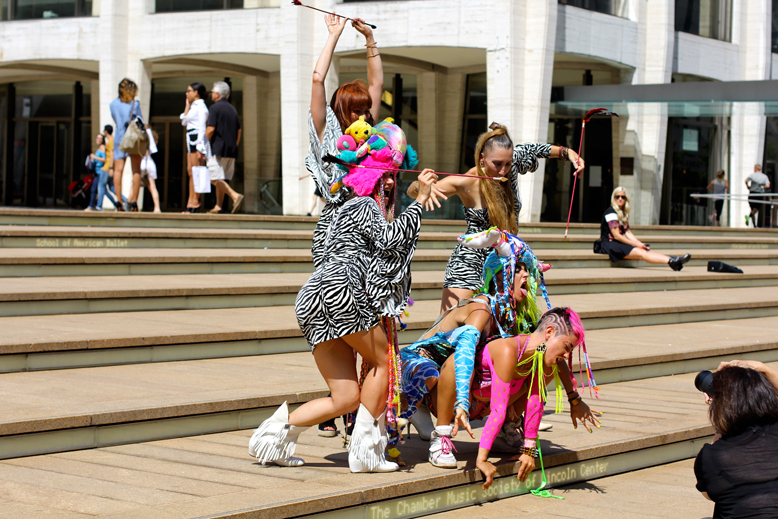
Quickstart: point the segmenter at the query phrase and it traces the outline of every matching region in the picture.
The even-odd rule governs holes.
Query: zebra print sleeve
[[[309,143],[309,152],[305,160],[306,169],[310,172],[312,178],[327,201],[334,203],[341,203],[345,200],[347,188],[340,189],[335,195],[330,193],[330,187],[343,172],[334,165],[322,162],[322,158],[328,153],[337,156],[337,140],[342,134],[337,118],[331,108],[327,105],[325,132],[320,142],[310,111],[308,115]]]
[[[352,225],[358,226],[372,243],[373,251],[368,270],[366,285],[375,310],[382,315],[393,317],[399,316],[405,308],[410,294],[411,278],[410,267],[419,235],[422,206],[418,202],[414,202],[390,224],[381,215],[377,203],[372,199],[365,196],[350,200],[341,211],[349,209]]]
[[[514,209],[518,220],[522,207],[522,201],[519,189],[518,175],[536,171],[539,166],[538,158],[550,158],[551,145],[543,143],[523,143],[515,146],[513,153],[513,162],[510,174],[510,182],[515,194]]]

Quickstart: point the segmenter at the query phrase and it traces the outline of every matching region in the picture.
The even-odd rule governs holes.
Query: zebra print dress
[[[481,287],[483,266],[490,249],[471,249],[458,244],[454,250],[447,265],[444,280],[444,288],[457,288],[475,291]],[[513,162],[509,176],[514,195],[514,209],[517,219],[517,225],[522,206],[522,202],[519,189],[518,175],[536,171],[539,166],[538,158],[550,158],[551,145],[543,143],[524,143],[515,146],[513,152]],[[477,209],[465,207],[464,212],[467,225],[467,234],[479,232],[486,230],[491,226],[487,209]]]
[[[314,267],[318,267],[322,262],[324,251],[324,243],[331,223],[350,194],[350,189],[346,187],[340,190],[334,195],[330,193],[330,185],[343,173],[333,164],[322,162],[322,158],[327,154],[337,155],[337,140],[343,135],[336,116],[331,108],[326,106],[326,122],[323,137],[320,142],[310,111],[308,115],[309,137],[310,147],[305,162],[306,168],[309,172],[319,191],[327,201],[318,221],[313,234],[312,252]]]
[[[390,224],[385,220],[374,199],[367,197],[354,197],[344,204],[333,221],[324,245],[325,252],[321,263],[299,292],[294,305],[299,325],[312,350],[320,343],[371,328],[379,323],[380,315],[398,317],[406,306],[410,292],[411,280],[410,265],[418,239],[422,209],[421,204],[414,202]]]

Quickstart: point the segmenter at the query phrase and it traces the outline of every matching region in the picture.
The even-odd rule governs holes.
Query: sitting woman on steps
[[[601,238],[594,243],[594,252],[608,255],[613,263],[623,259],[642,260],[652,264],[666,264],[676,271],[680,271],[691,258],[691,254],[686,254],[680,257],[676,256],[668,256],[651,251],[649,246],[637,239],[630,229],[629,222],[630,204],[624,187],[616,187],[612,193],[611,206],[605,210],[601,224]]]

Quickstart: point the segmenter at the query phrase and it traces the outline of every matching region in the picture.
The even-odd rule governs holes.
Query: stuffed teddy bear
[[[360,116],[358,120],[353,123],[345,130],[344,135],[350,135],[358,145],[368,140],[373,131],[372,126],[366,122],[364,116]]]

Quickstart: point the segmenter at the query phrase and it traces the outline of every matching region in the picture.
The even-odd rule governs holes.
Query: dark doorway
[[[613,189],[613,156],[611,119],[602,117],[590,120],[587,125],[582,156],[587,166],[583,175],[575,184],[576,193],[573,202],[571,222],[595,223],[600,221],[603,212],[609,203],[610,196]],[[557,159],[550,159],[546,161],[541,221],[550,222],[563,222],[567,220],[574,179],[572,165],[567,161],[563,162]],[[569,147],[577,151],[581,135],[581,122],[580,118],[554,117],[549,121],[553,126],[553,138],[552,143]]]
[[[668,118],[668,131],[667,155],[663,180],[660,222],[663,225],[707,225],[708,203],[707,199],[693,199],[690,194],[704,191],[712,175],[711,166],[716,127],[712,118],[706,117],[696,117],[692,118]]]

